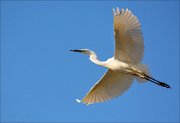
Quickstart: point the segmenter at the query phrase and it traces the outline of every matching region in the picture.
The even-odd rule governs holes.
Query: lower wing
[[[91,104],[99,102],[103,102],[107,100],[109,100],[118,96],[119,96],[128,89],[131,85],[133,81],[134,77],[131,75],[126,74],[118,72],[115,72],[111,70],[108,70],[104,75],[90,90],[82,100],[78,100],[78,102],[82,102],[86,104]]]

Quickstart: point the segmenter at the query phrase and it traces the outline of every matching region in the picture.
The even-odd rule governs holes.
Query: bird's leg
[[[170,88],[171,88],[169,85],[163,82],[161,82],[149,76],[144,74],[145,79],[150,81],[151,82],[163,87]]]
[[[141,71],[140,71],[136,69],[132,68],[133,73],[132,71],[133,74],[131,74],[142,78],[143,79],[145,79],[153,83],[163,87],[170,88],[171,88],[169,85],[163,82],[161,82],[147,75]]]

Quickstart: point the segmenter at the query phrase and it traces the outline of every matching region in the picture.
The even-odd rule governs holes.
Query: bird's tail
[[[134,66],[138,72],[139,71],[140,71],[149,76],[150,76],[150,73],[148,69],[147,65],[143,64],[139,64]],[[143,83],[147,81],[149,81],[143,78],[137,77],[136,78],[139,83]]]

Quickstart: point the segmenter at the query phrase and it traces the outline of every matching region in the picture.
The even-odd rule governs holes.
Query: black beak
[[[68,51],[77,52],[84,52],[81,50],[70,50]]]

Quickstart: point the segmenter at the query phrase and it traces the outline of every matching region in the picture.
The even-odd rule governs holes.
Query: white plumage
[[[144,53],[144,44],[141,29],[140,24],[136,16],[134,16],[127,8],[124,12],[124,9],[123,9],[119,12],[118,8],[114,15],[114,26],[115,44],[115,52],[114,56],[116,60],[117,59],[124,62],[128,62],[132,64],[136,64],[140,63]],[[116,14],[119,13],[121,14]]]
[[[82,102],[87,104],[91,104],[99,102],[103,102],[111,99],[121,95],[124,92],[130,87],[132,83],[134,78],[135,78],[140,82],[150,81],[151,82],[164,87],[169,88],[170,88],[170,86],[151,77],[146,66],[141,64],[140,63],[142,59],[144,52],[144,45],[143,38],[139,21],[136,16],[133,15],[130,10],[126,9],[127,10],[121,9],[121,12],[118,7],[117,10],[113,9],[114,21],[114,30],[115,44],[115,48],[114,57],[111,58],[106,61],[100,61],[97,59],[97,55],[92,51],[88,49],[72,50],[69,51],[79,52],[90,56],[90,60],[96,64],[104,67],[108,68],[107,72],[104,75],[90,90],[82,100],[76,99],[77,102]]]

